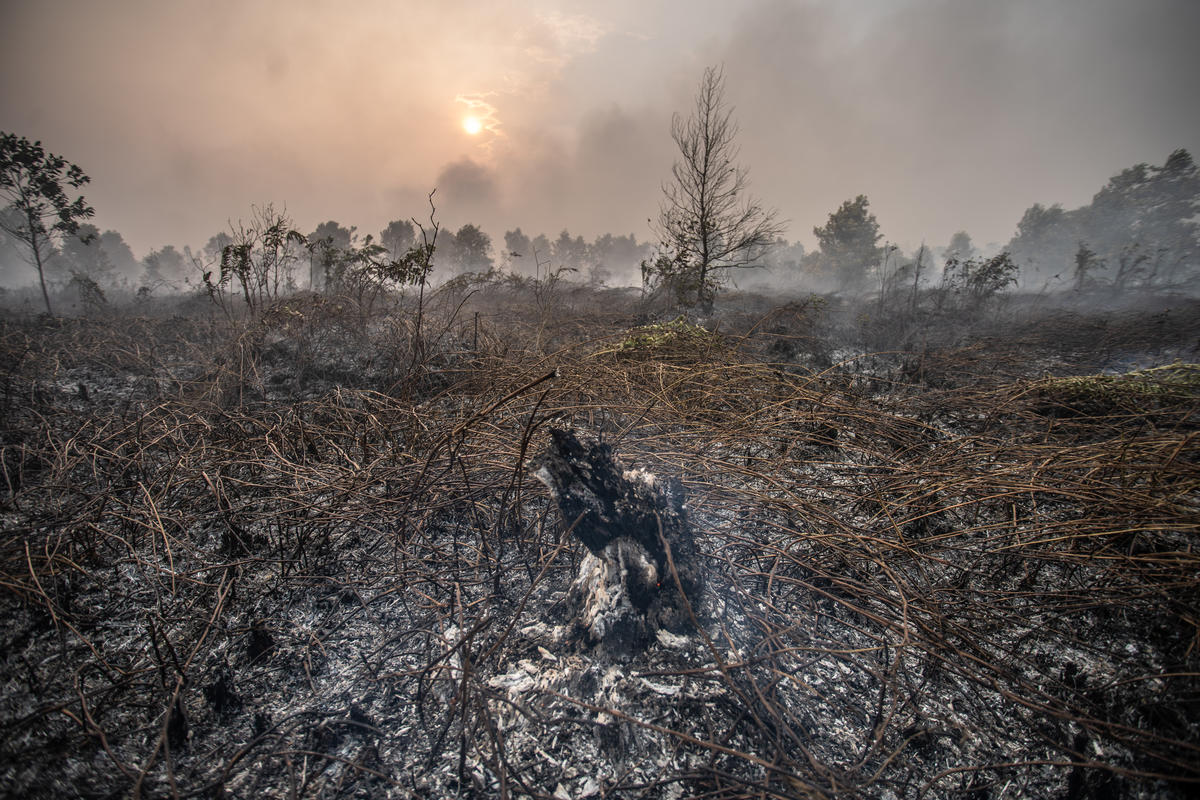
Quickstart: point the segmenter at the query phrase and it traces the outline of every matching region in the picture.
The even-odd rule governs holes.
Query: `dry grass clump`
[[[1047,413],[1069,414],[1104,417],[1122,414],[1136,417],[1165,408],[1193,405],[1200,396],[1200,365],[1177,363],[1115,375],[1094,375],[1045,378],[1035,383],[1031,389],[1038,397]]]
[[[998,379],[994,363],[1019,373],[1020,342],[984,343],[814,371],[766,360],[784,322],[732,331],[722,342],[685,330],[654,340],[630,318],[559,312],[531,327],[462,305],[421,352],[401,315],[360,326],[313,303],[247,334],[195,320],[4,321],[0,336],[4,413],[2,440],[0,780],[15,793],[168,796],[697,796],[716,797],[1189,795],[1200,780],[1200,528],[1197,409],[1190,367],[1092,381],[1121,400],[1071,416],[1046,414],[1046,396],[1071,385],[1032,373]],[[711,575],[698,638],[662,646],[615,671],[553,635],[581,549],[525,467],[553,424],[613,441],[624,460],[682,480]]]

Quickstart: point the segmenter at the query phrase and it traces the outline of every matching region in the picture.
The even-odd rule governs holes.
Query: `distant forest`
[[[1028,291],[1179,289],[1195,284],[1200,262],[1200,173],[1189,151],[1177,149],[1159,166],[1141,163],[1118,172],[1082,207],[1068,211],[1059,204],[1030,206],[1016,225],[1016,232],[1000,252],[1007,253],[1015,284]],[[831,212],[825,225],[813,229],[819,246],[810,252],[800,243],[780,238],[757,256],[753,269],[738,270],[732,281],[740,288],[866,292],[885,291],[889,282],[938,284],[963,264],[979,264],[998,253],[979,249],[967,230],[956,233],[949,242],[904,252],[888,241],[862,194]],[[656,246],[633,235],[605,233],[589,241],[564,229],[553,239],[542,233],[530,236],[519,227],[505,232],[499,243],[476,224],[438,230],[431,277],[440,280],[495,271],[535,279],[555,272],[590,285],[637,285],[640,267],[655,256]],[[239,230],[217,232],[199,250],[167,244],[138,259],[119,232],[82,223],[75,235],[64,238],[45,261],[46,280],[58,292],[75,290],[143,297],[203,289],[202,275],[219,268],[225,250],[238,239]],[[329,220],[283,244],[296,249],[289,289],[326,288],[340,267],[368,247],[395,259],[422,241],[419,214],[392,222],[376,235],[363,235],[356,227]],[[37,277],[22,241],[0,230],[0,284],[7,292],[33,284]]]

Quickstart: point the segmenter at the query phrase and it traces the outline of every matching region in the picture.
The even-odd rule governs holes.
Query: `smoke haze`
[[[1081,206],[1119,169],[1138,162],[1160,163],[1175,147],[1200,152],[1200,111],[1191,85],[1200,68],[1194,33],[1200,29],[1200,5],[1191,0],[1016,0],[914,0],[852,3],[691,0],[656,3],[545,2],[437,3],[212,0],[197,2],[47,0],[3,3],[0,129],[37,139],[86,170],[98,228],[120,230],[138,256],[166,244],[197,246],[260,203],[284,204],[303,231],[328,218],[376,234],[390,219],[425,216],[428,191],[436,186],[440,217],[450,227],[476,222],[500,242],[504,230],[628,234],[645,239],[674,156],[669,130],[671,113],[688,110],[703,66],[723,63],[753,192],[791,222],[787,238],[813,245],[812,229],[845,199],[866,193],[885,236],[906,246],[943,242],[963,228],[979,243],[1007,241],[1024,209],[1035,202]],[[470,112],[485,124],[479,136],[468,136],[460,122]]]

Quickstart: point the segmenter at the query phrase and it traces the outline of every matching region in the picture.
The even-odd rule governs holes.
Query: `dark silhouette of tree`
[[[204,246],[202,251],[205,257],[217,262],[219,261],[226,247],[233,244],[233,239],[228,232],[221,231],[213,235]]]
[[[0,286],[14,284],[20,281],[22,269],[17,265],[23,266],[29,260],[26,255],[27,247],[23,246],[18,238],[9,234],[5,225],[0,222]],[[5,209],[0,209],[0,216],[9,217],[15,221],[17,213],[14,208],[10,207]]]
[[[320,240],[328,241],[329,246],[341,249],[345,249],[350,247],[356,228],[352,226],[348,228],[342,226],[335,221],[329,220],[318,225],[315,230],[306,237],[309,241]]]
[[[710,309],[723,271],[753,266],[784,229],[776,220],[776,211],[765,209],[748,195],[748,170],[736,163],[739,151],[735,141],[739,129],[725,100],[723,70],[709,66],[700,81],[692,113],[686,119],[676,113],[672,120],[672,135],[681,155],[672,167],[672,180],[663,186],[664,200],[654,229],[661,241],[662,253],[653,263],[643,265],[644,277],[651,282],[672,285],[680,301]]]
[[[522,264],[532,267],[533,263],[532,250],[532,240],[522,232],[520,226],[513,230],[504,232],[504,249],[503,260],[515,274],[513,267],[519,258]],[[528,270],[522,270],[523,274]]]
[[[638,242],[635,235],[615,236],[606,233],[596,239],[591,246],[593,260],[614,268],[626,268],[634,266],[648,255],[648,244]]]
[[[101,243],[99,228],[89,223],[82,223],[74,236],[65,237],[56,258],[69,275],[65,285],[77,293],[81,306],[87,311],[98,311],[107,305],[107,299],[101,284],[111,284],[113,272],[111,262]]]
[[[528,256],[531,249],[531,239],[521,231],[520,226],[515,229],[510,231],[506,231],[504,235],[505,245],[511,257],[516,258]]]
[[[109,281],[113,270],[111,261],[104,249],[99,229],[90,223],[84,223],[79,226],[75,236],[66,237],[62,243],[60,255],[72,276],[83,276],[94,282]]]
[[[1103,261],[1099,259],[1096,252],[1087,246],[1086,242],[1080,241],[1075,256],[1075,266],[1074,275],[1076,291],[1081,291],[1087,285],[1089,274],[1103,267]]]
[[[1111,178],[1086,206],[1066,212],[1058,204],[1048,208],[1036,203],[1025,212],[1009,245],[1014,261],[1022,267],[1023,275],[1056,277],[1074,274],[1076,288],[1106,286],[1115,291],[1138,286],[1177,286],[1193,277],[1200,258],[1200,173],[1187,149],[1173,151],[1161,167],[1142,163],[1126,169]],[[1081,241],[1092,254],[1085,259],[1084,280],[1080,282],[1078,269]]]
[[[634,235],[616,236],[607,233],[597,237],[589,247],[591,266],[588,273],[589,281],[594,284],[604,283],[615,276],[619,279],[628,277],[639,263],[650,257],[651,249],[647,243],[639,243]]]
[[[530,242],[530,249],[532,252],[534,264],[534,274],[536,278],[544,277],[545,273],[550,269],[552,246],[548,238],[543,234],[539,234]]]
[[[1171,153],[1162,167],[1139,164],[1116,175],[1094,197],[1091,205],[1080,210],[1087,230],[1086,241],[1093,247],[1112,273],[1109,278],[1114,288],[1161,279],[1172,284],[1180,267],[1195,265],[1200,257],[1200,173],[1187,150],[1179,149]]]
[[[859,195],[853,200],[847,200],[835,211],[831,213],[825,226],[813,228],[820,250],[819,266],[834,278],[842,289],[859,290],[865,288],[869,271],[880,265],[885,250],[877,244],[881,236],[876,218],[868,211],[869,201],[865,195]]]
[[[412,222],[408,220],[396,220],[391,222],[381,231],[379,240],[383,247],[387,249],[388,253],[393,261],[398,260],[415,245],[415,228]]]
[[[975,254],[975,249],[970,236],[966,231],[959,231],[953,234],[947,247],[945,253],[946,259],[955,258],[962,261],[972,258]]]
[[[185,257],[172,245],[167,245],[160,249],[153,251],[143,258],[143,264],[144,270],[142,280],[143,287],[151,291],[163,285],[172,283],[182,277],[185,266]]]
[[[556,266],[562,266],[578,270],[582,270],[589,260],[588,245],[582,236],[572,237],[567,229],[563,229],[553,243],[551,257]]]
[[[325,288],[336,282],[338,270],[344,254],[351,249],[356,227],[343,227],[333,220],[329,220],[318,225],[314,231],[305,237],[310,255],[310,284],[313,289]]]
[[[1036,203],[1025,211],[1017,227],[1017,231],[1007,248],[1015,262],[1019,264],[1027,277],[1053,280],[1065,275],[1075,251],[1074,245],[1084,233],[1080,230],[1078,215],[1074,212],[1066,212],[1058,203],[1048,207]]]
[[[99,235],[100,244],[112,267],[115,274],[122,277],[131,279],[136,276],[138,268],[138,262],[129,246],[125,241],[120,233],[114,230],[108,230]]]
[[[432,258],[434,264],[440,273],[452,275],[460,271],[460,262],[457,239],[453,230],[448,228],[439,230],[436,246],[436,254]]]
[[[227,247],[234,244],[234,239],[228,232],[220,231],[212,236],[199,251],[191,251],[189,247],[185,247],[185,254],[193,267],[202,277],[201,282],[207,287],[211,282],[211,276],[214,271],[219,271]],[[217,297],[210,292],[210,299],[217,301]]]
[[[494,268],[491,252],[492,248],[491,238],[477,226],[473,224],[465,224],[455,233],[454,237],[457,262],[461,271],[483,273],[488,272]]]
[[[78,189],[90,181],[79,166],[67,162],[63,157],[47,153],[40,143],[8,133],[0,133],[0,197],[17,213],[0,215],[0,223],[6,232],[28,247],[28,256],[37,271],[47,313],[52,314],[45,276],[46,262],[58,245],[78,232],[81,220],[93,217],[94,209],[86,204],[81,194],[73,200],[68,197],[67,188]]]

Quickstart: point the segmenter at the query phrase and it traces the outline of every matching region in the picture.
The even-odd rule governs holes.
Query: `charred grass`
[[[634,797],[1045,797],[1192,796],[1200,782],[1200,437],[1195,373],[1149,370],[1129,382],[1063,383],[1069,376],[1130,373],[1130,358],[1197,361],[1200,309],[1184,302],[1161,324],[1161,311],[1047,312],[982,328],[935,329],[885,353],[856,355],[819,306],[727,307],[707,335],[653,336],[629,298],[569,295],[552,310],[487,293],[465,299],[422,331],[403,308],[365,318],[315,297],[246,324],[206,316],[91,319],[5,318],[0,323],[0,640],[0,784],[10,796],[277,797],[437,796]],[[613,442],[624,460],[682,480],[711,579],[698,613],[703,634],[658,646],[628,665],[599,664],[554,635],[581,548],[524,466],[555,425]]]

